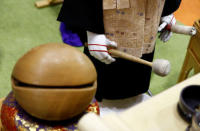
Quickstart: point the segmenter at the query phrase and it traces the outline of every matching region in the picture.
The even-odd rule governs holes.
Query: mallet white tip
[[[161,76],[165,76],[169,74],[171,66],[169,61],[164,59],[155,59],[157,60],[153,61],[152,68],[153,72],[154,72],[159,75]]]

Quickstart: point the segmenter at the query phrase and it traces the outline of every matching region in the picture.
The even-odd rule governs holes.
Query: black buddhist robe
[[[101,62],[90,55],[87,47],[84,48],[84,53],[91,59],[95,66],[97,71],[98,77],[97,81],[98,83],[96,97],[97,100],[100,101],[104,98],[107,99],[119,99],[126,98],[134,96],[141,94],[145,92],[149,89],[150,78],[151,74],[151,68],[145,65],[128,61],[120,58],[116,58],[116,61],[108,65]],[[86,30],[96,33],[100,34],[104,33],[103,17],[102,0],[65,0],[58,16],[58,21],[65,22],[66,28],[78,34],[80,38],[83,43],[87,42]],[[181,0],[166,0],[162,14],[162,16],[166,16],[172,13],[177,10],[180,4]],[[154,52],[143,55],[142,58],[148,61],[152,61]]]

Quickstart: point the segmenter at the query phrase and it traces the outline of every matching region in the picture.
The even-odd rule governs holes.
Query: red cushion
[[[63,121],[47,121],[41,120],[31,116],[22,109],[17,103],[12,92],[6,97],[2,105],[1,114],[1,119],[3,127],[6,131],[28,130],[34,129],[37,130],[41,129],[48,130],[53,130],[66,131],[71,130],[69,131],[77,130],[77,129],[76,125],[80,117],[84,114],[88,112],[93,112],[99,115],[99,106],[96,100],[94,99],[88,107],[88,108],[84,113],[77,117],[69,120]]]

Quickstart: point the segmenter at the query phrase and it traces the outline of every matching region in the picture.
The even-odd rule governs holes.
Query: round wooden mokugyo
[[[28,52],[18,60],[13,70],[12,75],[12,86],[13,92],[17,101],[22,108],[31,115],[40,119],[49,120],[62,120],[69,119],[76,116],[85,111],[87,107],[90,103],[94,96],[96,91],[96,80],[97,76],[96,71],[94,66],[87,56],[77,49],[68,45],[64,44],[45,44],[38,47],[34,48]]]
[[[66,44],[60,44],[56,43],[58,44],[46,44],[36,47],[29,51],[23,56],[18,60],[14,67],[12,74],[13,77],[19,81],[28,84],[40,86],[47,86],[51,87],[58,86],[80,86],[93,83],[97,78],[96,70],[93,64],[87,56],[83,53],[77,49],[73,47]]]
[[[83,115],[88,112],[93,112],[97,114],[99,114],[99,107],[97,102],[94,98],[91,102],[85,111],[80,115],[72,119],[61,121],[47,121],[38,119],[34,117],[33,117],[23,110],[14,97],[14,95],[12,91],[5,99],[2,105],[1,112],[1,119],[3,127],[3,130],[8,131],[45,131],[76,131],[77,129],[77,123],[80,118]]]

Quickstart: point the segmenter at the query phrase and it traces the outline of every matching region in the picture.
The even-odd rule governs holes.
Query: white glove
[[[176,24],[176,20],[173,14],[163,17],[161,17],[161,24],[158,29],[159,32],[161,32],[159,38],[162,40],[160,41],[166,42],[171,38],[172,34],[171,30],[170,32],[171,26]]]
[[[106,63],[104,64],[109,64],[115,61],[115,59],[109,55],[107,48],[108,46],[111,47],[115,47],[116,49],[117,45],[114,41],[110,41],[109,38],[108,40],[104,34],[98,34],[87,31],[88,42],[88,46],[90,54],[94,57],[102,62]]]

